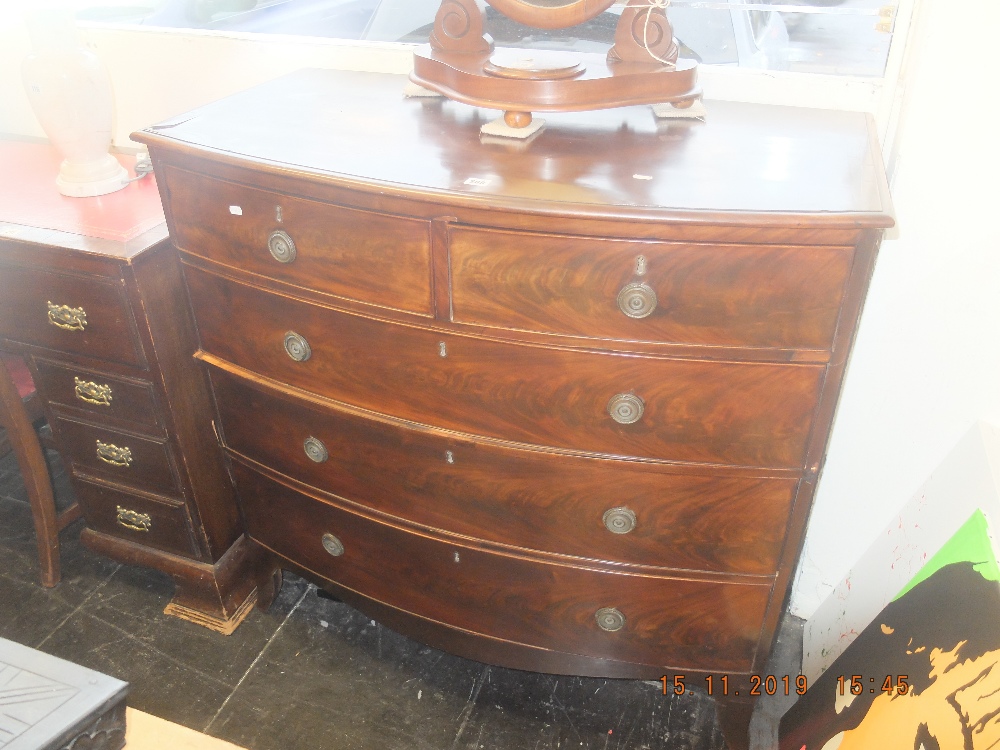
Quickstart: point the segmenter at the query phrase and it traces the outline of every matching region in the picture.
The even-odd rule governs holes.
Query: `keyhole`
[[[283,220],[282,213],[282,209],[280,205],[275,207],[276,222],[281,223]]]
[[[449,464],[455,464],[454,456],[453,452],[449,450],[445,454],[446,462]]]
[[[645,256],[639,255],[636,260],[636,273],[638,276],[642,276],[646,274],[647,270],[647,261]]]
[[[443,358],[447,357],[447,347],[445,342],[439,342],[439,356]]]
[[[460,563],[460,555],[458,551],[454,552],[454,562],[456,563]]]

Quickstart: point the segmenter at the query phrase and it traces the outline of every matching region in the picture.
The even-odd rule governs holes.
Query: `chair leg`
[[[35,529],[41,570],[41,581],[43,586],[54,587],[60,580],[58,528],[55,505],[50,475],[43,451],[16,387],[6,368],[0,365],[0,419],[7,431],[11,446],[20,467],[28,495]]]

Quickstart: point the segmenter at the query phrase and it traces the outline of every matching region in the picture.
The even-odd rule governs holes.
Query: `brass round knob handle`
[[[645,318],[652,314],[656,309],[658,302],[655,291],[648,284],[641,282],[628,283],[620,290],[617,300],[619,308],[626,316],[637,319]]]
[[[281,263],[286,264],[293,262],[296,258],[297,253],[295,243],[289,234],[282,230],[276,230],[271,232],[268,238],[268,248],[274,259]]]
[[[323,463],[329,459],[329,453],[322,441],[314,437],[309,437],[304,442],[304,451],[307,457],[312,461],[318,463]]]
[[[304,362],[311,358],[312,353],[310,346],[304,337],[292,331],[288,331],[284,337],[284,347],[286,352],[291,359],[297,362]]]
[[[326,552],[335,557],[338,557],[344,554],[345,550],[344,546],[338,537],[330,533],[324,533],[321,539],[321,542]]]
[[[616,507],[608,510],[604,513],[603,518],[604,525],[611,533],[623,535],[629,533],[635,529],[637,521],[635,512],[625,507]]]
[[[595,618],[599,627],[608,632],[615,632],[620,630],[626,625],[626,619],[623,613],[615,608],[601,608],[595,614]]]
[[[608,403],[607,410],[612,419],[616,422],[623,425],[632,424],[639,421],[643,415],[644,411],[644,401],[639,397],[630,393],[621,393],[613,397]]]

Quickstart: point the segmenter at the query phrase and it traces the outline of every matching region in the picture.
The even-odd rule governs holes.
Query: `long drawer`
[[[854,253],[854,247],[685,244],[537,234],[456,227],[449,232],[454,321],[497,327],[615,339],[737,346],[830,349]]]
[[[175,242],[182,250],[220,263],[324,293],[381,306],[426,315],[432,314],[430,224],[426,221],[359,210],[282,195],[168,167],[165,176],[176,221],[171,231]]]
[[[75,276],[47,270],[0,266],[0,337],[55,350],[132,365],[145,366],[145,361],[124,288],[119,280]]]
[[[497,554],[386,524],[296,491],[237,462],[234,471],[250,536],[263,545],[331,581],[402,610],[472,632],[562,652],[662,666],[716,670],[745,671],[750,669],[771,585],[629,575],[609,571],[542,562],[525,557]]]
[[[304,483],[368,507],[434,529],[518,547],[583,558],[673,568],[768,575],[775,573],[797,479],[694,474],[638,462],[593,459],[506,448],[477,441],[463,441],[436,431],[419,430],[270,392],[223,370],[213,369],[212,376],[227,446],[235,452]]]
[[[204,350],[213,355],[276,380],[350,404],[430,425],[507,440],[605,454],[696,462],[773,467],[801,467],[824,369],[820,365],[740,363],[673,359],[550,348],[484,339],[389,323],[301,302],[189,267],[188,280]]]

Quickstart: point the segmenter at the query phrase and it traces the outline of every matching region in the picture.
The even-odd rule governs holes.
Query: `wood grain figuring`
[[[384,323],[302,303],[190,269],[187,277],[205,351],[270,377],[350,404],[432,425],[521,442],[618,455],[701,462],[784,467],[800,466],[822,366],[721,363],[619,356],[515,345]],[[634,392],[645,401],[645,416],[633,425],[617,425],[606,412],[609,399],[622,392]],[[290,330],[310,341],[312,356],[307,362],[294,362],[284,351],[283,339]]]
[[[853,255],[851,247],[787,247],[752,245],[695,245],[652,243],[566,236],[500,232],[454,226],[450,233],[454,320],[497,327],[615,339],[756,347],[828,348],[831,344]],[[640,281],[656,292],[657,306],[647,318],[631,319],[619,309],[617,299],[623,286]]]
[[[432,315],[430,251],[430,226],[428,222],[361,211],[281,195],[169,168],[164,177],[170,193],[173,211],[186,218],[174,227],[174,240],[178,247],[224,264],[333,295],[428,316]],[[297,256],[289,263],[279,263],[268,251],[268,237],[275,230],[283,230],[293,239]]]
[[[129,309],[121,281],[114,279],[84,278],[56,271],[21,268],[0,264],[0,286],[4,295],[3,307],[8,313],[0,317],[0,337],[93,358],[109,360],[137,366],[145,366],[145,359],[137,338],[136,325]],[[48,302],[57,305],[83,309],[86,314],[86,324],[83,330],[65,330],[52,324],[48,316]]]
[[[509,640],[571,653],[654,664],[709,665],[713,670],[746,669],[751,662],[759,619],[769,595],[770,585],[717,583],[648,576],[632,576],[570,566],[540,563],[523,558],[484,552],[476,548],[409,533],[310,497],[260,475],[237,463],[234,470],[251,537],[273,550],[293,557],[317,574],[399,608],[478,633],[489,633]],[[594,613],[603,607],[617,607],[626,617],[626,627],[611,634],[598,628]],[[320,543],[323,533],[334,533],[346,549],[341,557],[331,557]]]
[[[724,477],[632,462],[588,459],[498,447],[436,431],[409,429],[330,408],[306,407],[298,399],[261,388],[222,370],[212,370],[227,446],[237,453],[305,483],[377,511],[436,529],[508,545],[583,558],[661,567],[773,576],[797,479],[792,478]],[[628,534],[613,534],[603,525],[604,512],[623,505],[637,514],[637,528]],[[310,437],[322,440],[331,458],[320,464],[308,459],[302,444]]]

